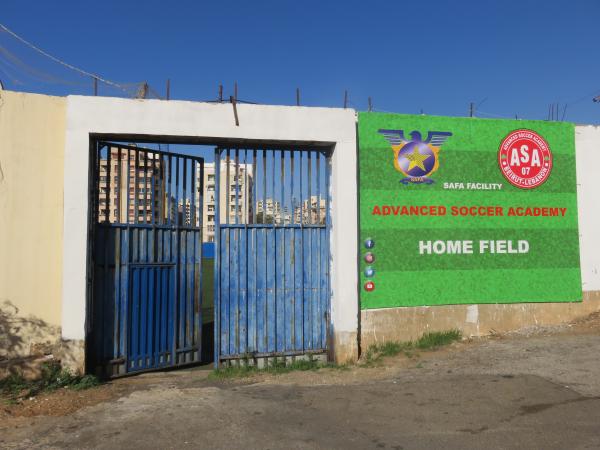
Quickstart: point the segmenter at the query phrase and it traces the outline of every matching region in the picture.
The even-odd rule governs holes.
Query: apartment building
[[[294,207],[294,223],[298,223],[318,225],[325,224],[326,218],[326,201],[324,198],[317,196],[311,196],[310,201],[310,207],[308,199],[303,201],[301,206],[299,205]]]
[[[251,165],[241,164],[236,165],[232,163],[229,167],[229,176],[227,172],[227,164],[222,164],[220,171],[220,186],[219,211],[221,223],[236,223],[241,224],[254,222],[253,202],[252,198],[253,176]],[[216,188],[215,163],[204,163],[204,192],[202,218],[203,236],[203,242],[215,242],[215,220],[217,207],[215,194]],[[200,186],[200,167],[196,171],[197,186]],[[199,191],[196,195],[196,204],[199,204]],[[199,227],[199,214],[195,222]]]
[[[98,221],[129,223],[151,223],[167,217],[168,202],[165,196],[165,177],[163,164],[158,154],[122,149],[111,147],[109,156],[107,150],[104,157],[100,158],[99,163],[100,175],[99,179],[98,216]]]

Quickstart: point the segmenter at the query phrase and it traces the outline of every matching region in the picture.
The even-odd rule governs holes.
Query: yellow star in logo
[[[424,171],[426,170],[424,164],[422,163],[432,155],[424,155],[418,152],[418,145],[414,145],[412,153],[408,153],[404,155],[410,162],[407,171],[411,171],[414,167],[418,167]]]

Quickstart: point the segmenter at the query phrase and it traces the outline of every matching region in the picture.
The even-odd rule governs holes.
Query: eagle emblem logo
[[[419,131],[413,131],[410,133],[411,139],[404,138],[404,130],[397,130],[381,129],[377,131],[384,136],[391,146],[394,153],[394,167],[406,177],[400,180],[404,185],[410,183],[417,184],[425,183],[430,184],[435,182],[429,177],[439,169],[439,152],[441,147],[444,143],[452,134],[451,132],[433,131],[429,131],[426,140],[423,140]]]

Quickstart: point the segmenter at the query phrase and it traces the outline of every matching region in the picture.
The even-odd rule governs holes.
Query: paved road
[[[148,384],[117,401],[98,404],[66,417],[41,417],[0,424],[0,448],[113,448],[332,449],[451,449],[484,448],[553,449],[600,448],[600,336],[594,334],[493,340],[434,354],[424,354],[410,362],[400,358],[388,362],[384,368],[287,375],[250,384],[211,383],[198,379],[198,371],[147,376]]]

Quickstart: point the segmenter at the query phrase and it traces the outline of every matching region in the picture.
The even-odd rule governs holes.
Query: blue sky
[[[303,105],[342,106],[344,89],[349,91],[351,106],[364,111],[371,95],[375,110],[457,116],[467,115],[470,101],[479,104],[477,116],[547,119],[549,103],[560,103],[560,116],[567,105],[566,119],[579,123],[600,123],[600,104],[590,100],[600,93],[600,70],[598,22],[600,15],[599,0],[495,1],[486,0],[397,2],[385,1],[227,1],[211,2],[185,1],[60,1],[3,0],[0,10],[0,22],[46,51],[74,65],[116,81],[130,83],[147,80],[154,90],[164,94],[166,78],[171,78],[173,98],[196,100],[215,99],[220,82],[229,96],[237,80],[240,99],[269,104],[294,104],[296,87],[300,88]],[[0,77],[6,88],[60,95],[93,93],[91,82],[32,52],[5,33],[0,31]],[[100,94],[117,94],[114,90],[100,86]],[[9,59],[16,56],[24,65]],[[48,75],[58,79],[48,83]]]

